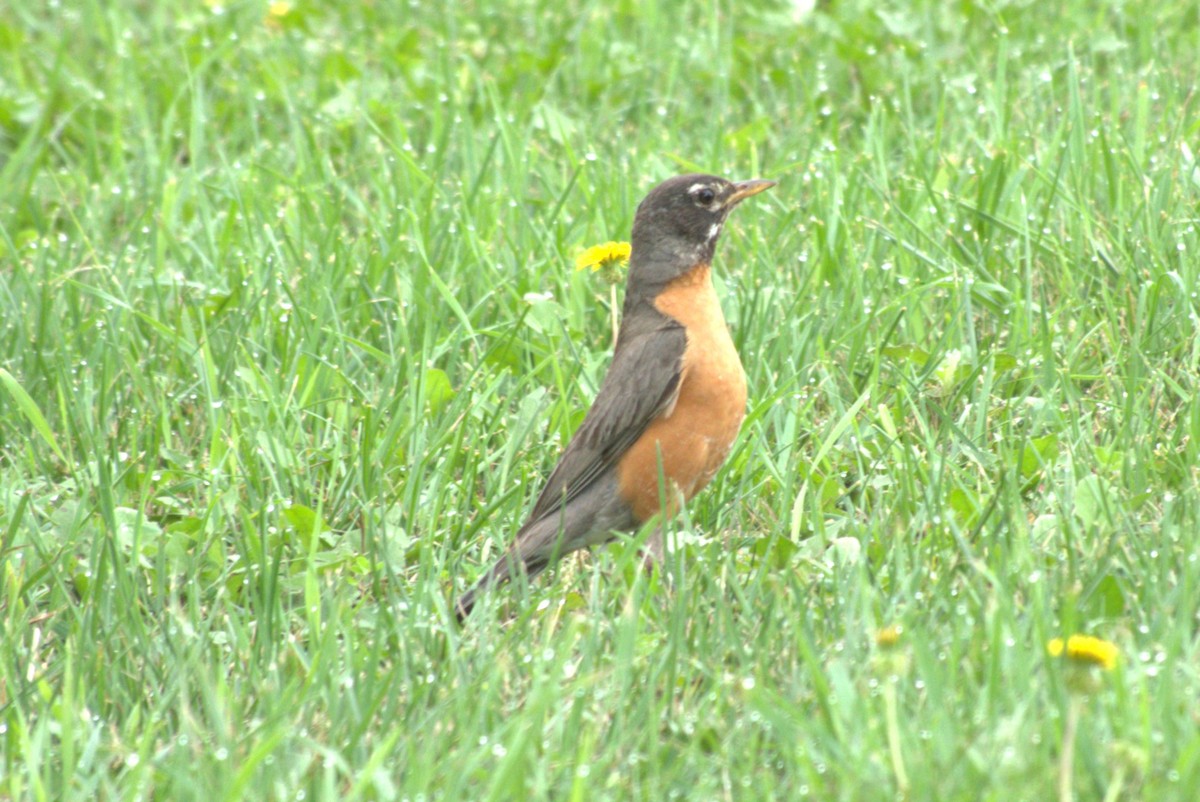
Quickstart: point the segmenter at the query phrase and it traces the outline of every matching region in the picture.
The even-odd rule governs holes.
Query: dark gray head
[[[775,185],[774,181],[758,180],[734,182],[712,175],[692,174],[671,178],[658,185],[640,203],[633,222],[628,291],[647,290],[652,291],[701,263],[711,263],[716,243],[728,214],[740,201]]]

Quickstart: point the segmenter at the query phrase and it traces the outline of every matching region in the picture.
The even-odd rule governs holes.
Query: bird
[[[710,277],[716,245],[730,211],[744,200],[776,185],[772,180],[731,181],[711,174],[673,176],[654,187],[637,206],[632,229],[626,289],[613,357],[593,403],[546,482],[529,515],[499,559],[455,603],[456,618],[465,621],[482,593],[518,575],[518,571],[531,579],[567,553],[613,540],[617,533],[635,531],[656,515],[670,516],[708,484],[727,458],[745,415],[748,389],[745,374]],[[652,540],[651,556],[661,552],[661,520]]]

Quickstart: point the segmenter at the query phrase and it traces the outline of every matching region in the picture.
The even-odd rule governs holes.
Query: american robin
[[[460,621],[469,614],[481,592],[524,571],[531,578],[566,553],[610,540],[615,532],[633,531],[662,511],[669,515],[707,485],[726,458],[744,417],[747,398],[745,374],[729,333],[709,274],[716,243],[729,212],[741,201],[775,185],[766,179],[735,182],[709,175],[696,174],[673,177],[654,188],[638,206],[633,225],[627,287],[613,360],[592,406],[542,490],[529,517],[506,552],[455,605]]]

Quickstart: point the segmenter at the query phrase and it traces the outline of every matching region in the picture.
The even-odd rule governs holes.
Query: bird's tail
[[[460,624],[469,616],[479,597],[484,593],[499,585],[511,580],[519,573],[524,573],[528,580],[540,574],[551,562],[546,555],[538,553],[524,555],[518,547],[509,550],[469,589],[459,597],[455,604],[455,613]]]
[[[544,516],[530,521],[518,531],[513,543],[477,582],[455,602],[455,612],[460,623],[470,614],[479,597],[492,588],[523,574],[528,579],[532,579],[563,556],[588,545],[587,535],[595,530],[595,515],[582,516],[578,508],[561,516]]]

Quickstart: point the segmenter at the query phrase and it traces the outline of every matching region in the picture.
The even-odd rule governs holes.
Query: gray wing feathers
[[[631,338],[625,343],[620,343],[594,403],[547,482],[530,515],[530,524],[554,513],[585,489],[632,445],[656,417],[673,406],[678,395],[687,335],[682,326],[665,318],[661,327]]]
[[[513,569],[523,569],[528,577],[537,574],[557,557],[587,545],[598,531],[628,526],[633,517],[617,497],[618,483],[611,469],[656,417],[673,407],[678,397],[687,342],[686,332],[680,324],[660,314],[641,311],[639,316],[627,315],[611,365],[595,401],[548,480],[529,517],[504,555],[456,602],[455,614],[461,622],[471,611],[479,594],[493,584],[510,579]]]

